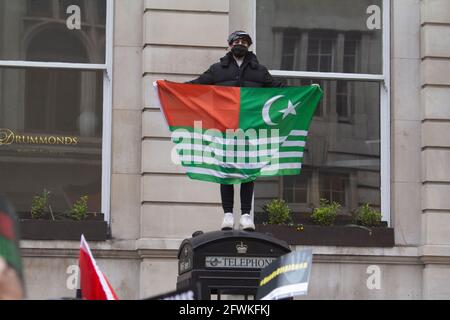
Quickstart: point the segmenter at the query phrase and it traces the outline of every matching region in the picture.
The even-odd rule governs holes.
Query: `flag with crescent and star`
[[[242,183],[255,180],[259,176],[298,175],[301,171],[303,158],[309,127],[316,109],[323,95],[321,88],[317,85],[280,88],[250,88],[184,84],[159,80],[154,83],[161,110],[171,133],[172,141],[176,144],[174,153],[178,159],[172,156],[172,161],[182,164],[190,178],[224,184]]]

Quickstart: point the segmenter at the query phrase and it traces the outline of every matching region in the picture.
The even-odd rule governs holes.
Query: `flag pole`
[[[82,293],[81,289],[77,289],[76,291],[76,295],[75,299],[78,300],[82,300]]]
[[[77,286],[75,298],[77,300],[82,300],[82,296],[81,281],[81,273],[80,262],[78,259],[78,271],[77,282]],[[81,243],[84,237],[84,234],[81,235],[80,244],[80,249],[81,247]],[[79,258],[80,260],[80,257]]]

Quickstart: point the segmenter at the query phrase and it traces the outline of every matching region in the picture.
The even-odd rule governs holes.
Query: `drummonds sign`
[[[0,146],[16,144],[42,145],[78,145],[78,137],[62,136],[32,135],[28,135],[18,134],[9,129],[0,129]]]

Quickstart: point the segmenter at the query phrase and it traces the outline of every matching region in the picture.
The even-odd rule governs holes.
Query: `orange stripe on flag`
[[[183,84],[165,81],[157,81],[158,88],[158,92],[163,111],[168,123],[172,127],[194,127],[194,122],[201,121],[203,129],[217,129],[224,133],[226,129],[238,129],[239,123],[240,101],[240,88],[203,85]]]

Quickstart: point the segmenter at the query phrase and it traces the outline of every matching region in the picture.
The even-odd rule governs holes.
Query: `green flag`
[[[255,180],[259,176],[298,175],[301,170],[308,130],[314,113],[323,93],[318,85],[299,87],[277,88],[242,88],[181,84],[158,80],[156,84],[162,111],[172,133],[172,141],[176,143],[176,151],[189,177],[200,180],[228,184],[242,183]]]

